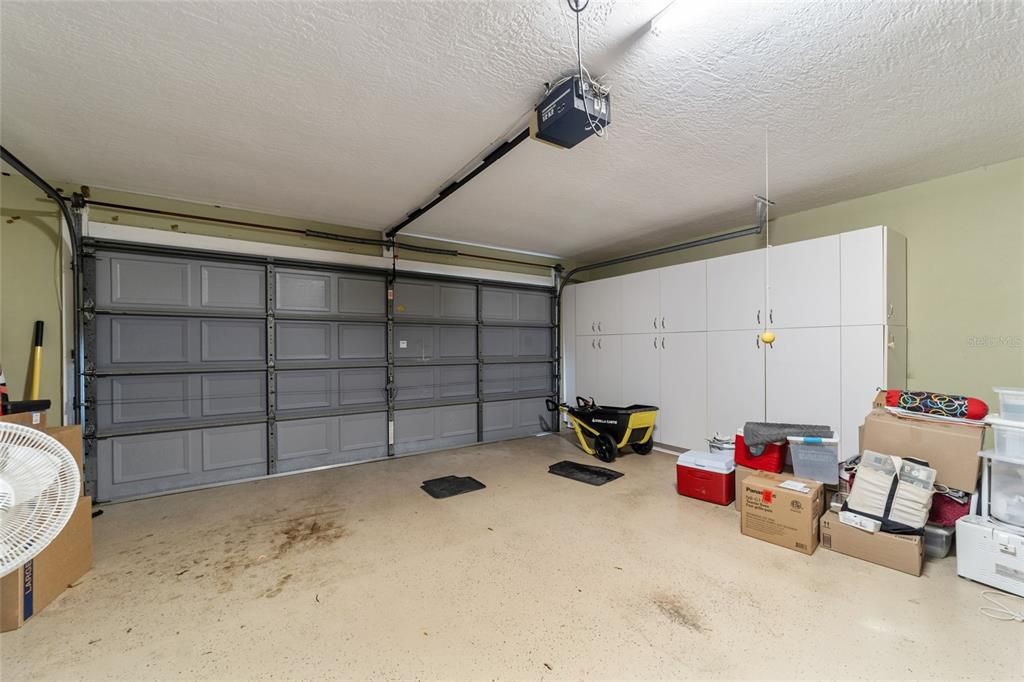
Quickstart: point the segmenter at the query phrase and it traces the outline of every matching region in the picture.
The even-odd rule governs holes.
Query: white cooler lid
[[[677,460],[677,465],[711,471],[726,474],[734,472],[735,468],[734,451],[716,451],[712,452],[692,450],[680,454]]]

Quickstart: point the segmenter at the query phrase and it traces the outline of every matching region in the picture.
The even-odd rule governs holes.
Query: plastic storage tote
[[[755,454],[745,443],[742,431],[738,431],[735,441],[735,464],[749,468],[776,473],[782,472],[786,459],[788,447],[787,442],[765,444],[759,454]]]
[[[1024,527],[1024,462],[1020,463],[1011,462],[998,459],[993,459],[990,464],[991,468],[989,473],[990,488],[989,509],[992,517],[1007,524]]]
[[[681,495],[721,505],[728,505],[733,502],[735,493],[735,465],[733,461],[733,453],[726,451],[707,452],[697,451],[688,451],[679,455],[677,462],[677,491]]]
[[[1024,388],[995,387],[993,390],[998,394],[1000,405],[1000,415],[1003,419],[1020,422],[1024,422]]]
[[[808,437],[788,437],[788,446],[792,457],[794,472],[797,477],[810,479],[831,485],[837,485],[839,481],[839,450],[838,439],[832,438]]]
[[[992,426],[994,433],[994,450],[992,458],[1017,461],[1024,464],[1024,422],[1018,422],[1006,419],[999,415],[990,415],[985,421]]]
[[[924,552],[926,557],[933,559],[938,559],[945,558],[949,553],[952,547],[955,533],[955,527],[944,527],[931,524],[927,524],[924,529]]]

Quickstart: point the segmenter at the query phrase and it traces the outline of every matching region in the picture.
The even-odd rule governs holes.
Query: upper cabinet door
[[[660,322],[659,290],[660,270],[649,270],[631,274],[618,278],[620,289],[620,329],[622,333],[630,334],[637,333],[653,333],[661,329]]]
[[[597,295],[594,304],[594,311],[597,332],[601,334],[617,334],[622,332],[621,300],[622,282],[622,277],[614,277],[596,281],[597,289]]]
[[[760,329],[767,323],[765,305],[765,249],[758,250],[707,260],[707,317],[709,330],[743,330]]]
[[[906,239],[903,235],[885,227],[886,248],[885,253],[886,277],[886,324],[890,325],[903,326],[907,325],[907,248]]]
[[[766,325],[777,328],[794,328],[836,326],[840,325],[840,237],[837,235],[798,242],[769,248],[767,257],[768,279],[768,319]]]
[[[599,296],[599,281],[570,285],[575,293],[575,326],[577,335],[597,335],[597,303]]]
[[[667,332],[707,331],[708,325],[707,261],[699,261],[660,269],[660,316],[658,320],[659,330]]]
[[[841,258],[841,322],[843,326],[885,324],[886,307],[885,302],[886,276],[884,259],[885,229],[881,226],[848,232],[840,234]]]

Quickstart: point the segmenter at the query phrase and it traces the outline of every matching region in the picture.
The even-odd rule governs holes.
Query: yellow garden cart
[[[631,446],[634,452],[643,455],[650,453],[654,446],[653,433],[658,407],[646,405],[632,405],[628,407],[599,406],[592,398],[588,400],[577,395],[577,406],[573,407],[564,403],[558,404],[547,398],[547,408],[552,411],[556,409],[568,415],[583,450],[605,462],[613,462],[623,447]]]

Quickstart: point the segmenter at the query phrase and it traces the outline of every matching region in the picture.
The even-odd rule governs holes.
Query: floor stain
[[[274,558],[280,558],[291,551],[308,547],[330,544],[345,536],[347,532],[346,527],[332,520],[315,518],[310,521],[305,519],[298,519],[288,522],[280,534],[284,539],[278,543],[275,549]]]
[[[652,602],[662,614],[674,623],[698,633],[708,632],[699,615],[679,598],[673,595],[663,595],[654,596]]]
[[[273,598],[279,595],[283,590],[285,586],[292,578],[292,574],[287,574],[280,577],[274,587],[266,591],[262,596],[266,598]]]

